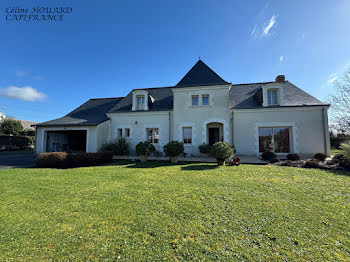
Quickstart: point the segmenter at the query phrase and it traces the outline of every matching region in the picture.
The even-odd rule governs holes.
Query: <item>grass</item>
[[[238,167],[218,167],[212,164],[171,165],[159,162],[134,164],[123,162],[111,166],[68,169],[13,169],[0,172],[0,260],[33,261],[51,260],[56,261],[148,261],[167,260],[274,261],[278,260],[291,261],[345,261],[350,259],[350,173],[336,173],[315,169],[303,169],[287,167],[242,165]]]
[[[334,155],[342,152],[344,150],[340,149],[333,149],[332,147],[331,151],[331,155]]]

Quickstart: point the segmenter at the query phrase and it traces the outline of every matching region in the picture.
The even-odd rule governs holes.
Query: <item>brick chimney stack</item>
[[[278,75],[275,80],[277,82],[285,82],[285,75]]]

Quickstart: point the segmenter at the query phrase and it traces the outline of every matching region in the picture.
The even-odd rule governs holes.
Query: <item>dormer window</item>
[[[268,90],[267,92],[268,104],[269,106],[276,105],[277,105],[277,90],[275,89],[271,89],[273,90]]]
[[[137,110],[144,110],[145,98],[145,96],[144,95],[140,95],[138,96],[137,97]]]

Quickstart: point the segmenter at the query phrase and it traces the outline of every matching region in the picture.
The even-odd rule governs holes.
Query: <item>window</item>
[[[159,129],[157,128],[148,128],[146,129],[147,133],[147,141],[148,141],[154,144],[158,144],[159,142]]]
[[[192,106],[198,106],[198,95],[193,95],[192,98]]]
[[[268,127],[262,127],[264,128],[259,128],[259,152],[265,152],[267,149],[276,153],[289,153],[290,151],[289,132],[289,128],[287,127],[278,127],[274,128]]]
[[[137,110],[144,110],[145,96],[141,95],[143,96],[137,96]]]
[[[129,128],[125,128],[124,132],[125,131],[124,135],[125,133],[125,137],[130,137],[130,129]]]
[[[269,90],[267,91],[268,105],[277,105],[277,90]]]
[[[202,105],[209,105],[209,95],[202,95]]]
[[[119,138],[122,137],[122,129],[120,128],[118,128],[118,136]]]
[[[192,127],[183,127],[183,140],[184,144],[191,144],[192,142]]]

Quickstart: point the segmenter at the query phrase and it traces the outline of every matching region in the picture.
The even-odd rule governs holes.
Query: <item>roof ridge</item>
[[[246,83],[232,84],[232,86],[245,85],[260,84],[277,83],[278,82],[273,81],[269,81],[267,82],[260,82]],[[286,80],[285,82],[287,82]]]
[[[108,99],[112,99],[125,98],[123,97],[107,97],[105,98],[91,98],[87,101],[92,100],[99,100]]]

